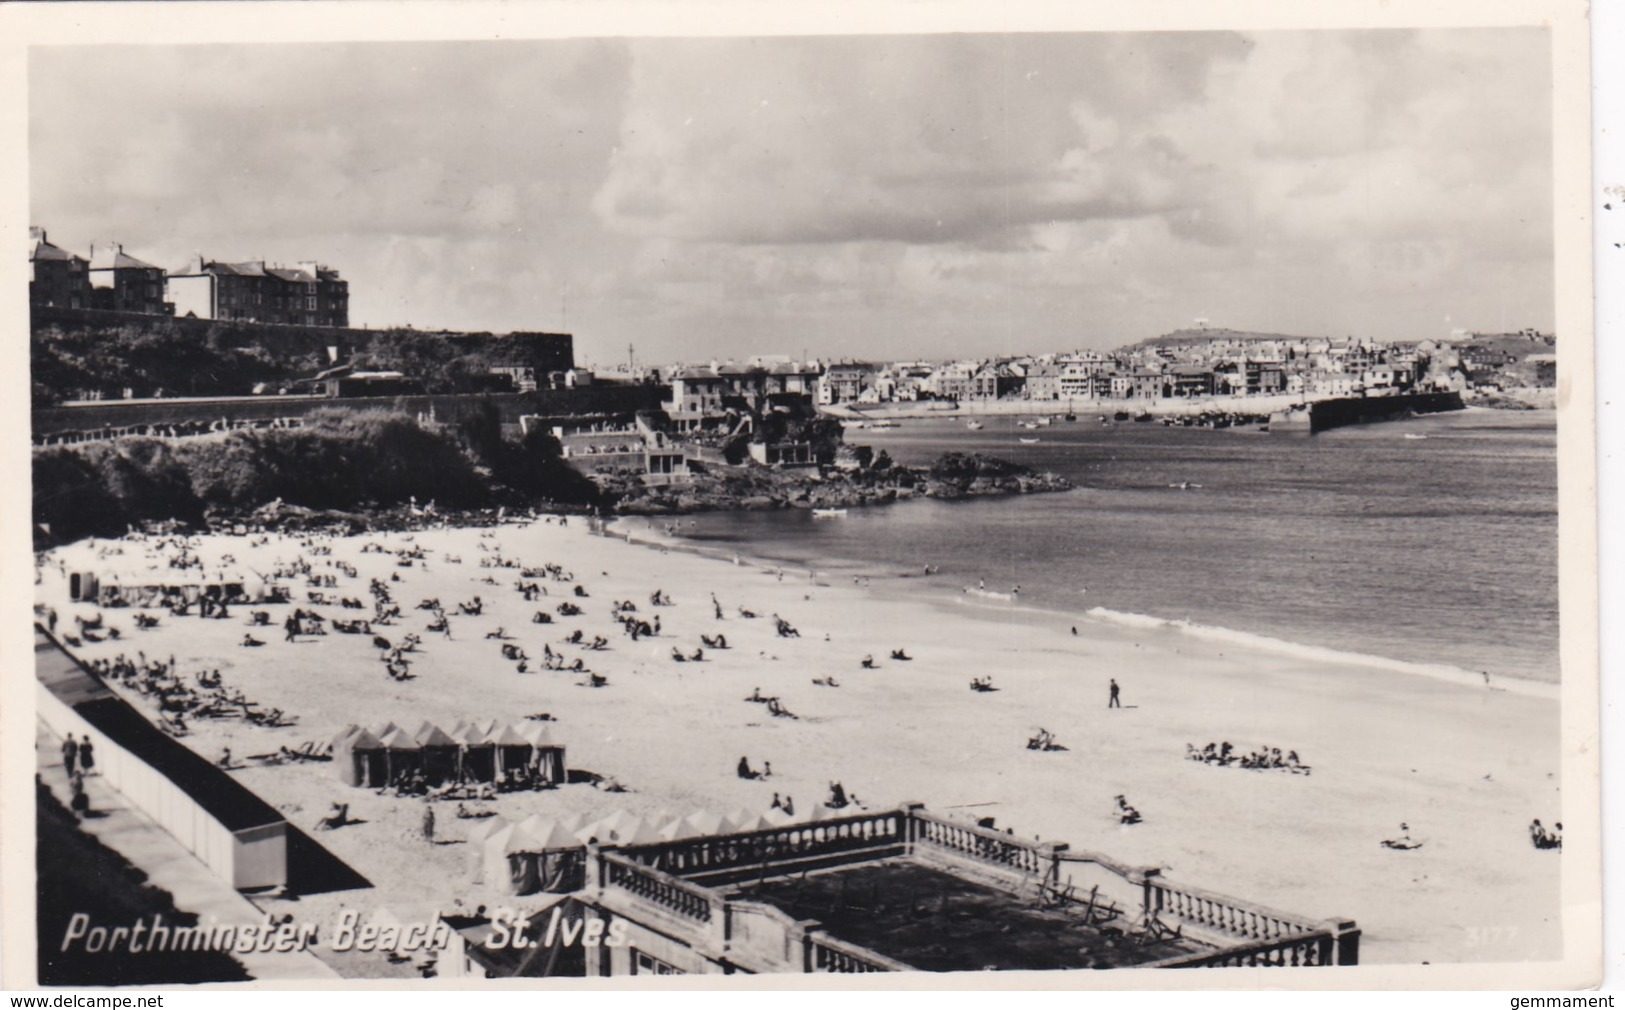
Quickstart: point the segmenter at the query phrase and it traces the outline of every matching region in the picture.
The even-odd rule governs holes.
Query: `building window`
[[[317,304],[317,298],[313,295],[306,297],[306,309],[312,311],[316,310]]]
[[[648,954],[635,948],[631,948],[631,974],[664,975],[678,975],[687,973],[672,965],[655,958]]]

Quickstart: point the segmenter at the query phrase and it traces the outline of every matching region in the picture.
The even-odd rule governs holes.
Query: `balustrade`
[[[911,814],[914,842],[923,842],[986,862],[1034,875],[1044,875],[1050,871],[1053,860],[1051,853],[1036,843],[1029,843],[998,832],[942,819],[915,811]]]
[[[866,973],[913,970],[908,966],[872,951],[841,941],[825,933],[808,933],[805,940],[808,946],[807,970],[814,972],[843,973]]]
[[[709,836],[627,847],[616,851],[629,859],[679,877],[830,854],[870,849],[891,844],[901,845],[905,840],[902,813],[889,811],[736,834]]]
[[[607,852],[601,852],[599,856],[603,873],[601,878],[606,885],[614,886],[699,923],[709,923],[711,919],[713,895],[705,889]]]
[[[1151,912],[1171,915],[1197,925],[1229,935],[1263,941],[1270,941],[1288,934],[1316,931],[1316,925],[1269,909],[1190,887],[1176,887],[1161,879],[1154,879],[1150,885],[1153,891]]]
[[[1334,939],[1329,930],[1309,932],[1296,932],[1270,940],[1191,955],[1178,956],[1139,966],[1146,968],[1252,967],[1310,967],[1327,966],[1334,963],[1333,947]]]

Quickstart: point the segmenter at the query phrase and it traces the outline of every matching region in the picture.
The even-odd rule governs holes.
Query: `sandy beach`
[[[1532,849],[1527,824],[1562,820],[1556,692],[1450,681],[1376,665],[1325,662],[1203,640],[1166,628],[1123,628],[1073,615],[939,603],[595,535],[574,520],[351,537],[211,536],[191,540],[205,566],[269,571],[302,557],[339,584],[320,593],[366,599],[368,612],[316,606],[329,620],[370,616],[369,579],[385,579],[404,616],[381,635],[422,635],[409,681],[389,679],[370,636],[333,634],[284,642],[281,623],[289,605],[270,605],[273,627],[252,629],[264,647],[242,648],[249,607],[222,621],[160,614],[159,627],[138,632],[130,610],[101,610],[124,636],[78,650],[83,659],[176,655],[181,675],[218,668],[226,686],[297,718],[296,725],[270,730],[235,720],[195,720],[185,743],[212,759],[228,746],[238,758],[332,738],[346,726],[552,715],[571,767],[615,779],[628,791],[614,794],[582,782],[543,792],[506,794],[486,805],[513,819],[540,814],[766,809],[776,792],[804,811],[823,800],[833,779],[871,810],[915,799],[940,814],[997,818],[998,827],[1164,869],[1170,878],[1305,915],[1358,919],[1366,964],[1559,958],[1559,853]],[[376,886],[306,899],[297,914],[327,918],[343,907],[410,920],[497,900],[472,880],[465,822],[440,814],[441,846],[419,838],[423,803],[341,785],[329,764],[292,764],[237,770],[238,778],[307,830],[338,800],[365,823],[314,836]],[[145,542],[86,541],[48,553],[37,593],[67,627],[96,608],[68,602],[65,573],[167,565]],[[1297,751],[1312,775],[1221,767],[1185,760],[1185,745],[1229,740],[1243,754],[1261,745]],[[548,645],[608,680],[594,689],[583,674],[517,669],[485,635],[501,626],[534,660]],[[531,603],[516,590],[519,569],[480,566],[499,557],[533,567],[555,563],[574,576]],[[620,599],[661,620],[660,635],[632,642],[610,615]],[[419,600],[438,597],[451,613],[452,638],[430,633]],[[778,718],[744,699],[759,687],[798,718]],[[1118,793],[1144,813],[1144,823],[1125,828],[1112,813]],[[690,654],[720,632],[731,648],[704,650],[704,662],[673,662],[672,648]],[[1423,846],[1410,852],[1382,848],[1403,821]],[[1025,742],[1041,727],[1053,732],[1064,751],[1029,751]],[[575,629],[610,640],[603,652],[562,643]],[[736,777],[739,757],[773,769],[766,782]],[[427,556],[405,568],[390,551],[415,546]],[[456,604],[480,596],[483,616],[456,616]],[[971,692],[970,678],[991,674],[996,693]],[[800,630],[796,639],[776,635],[775,612]],[[1121,684],[1123,708],[1107,709],[1110,679]],[[582,607],[578,617],[556,615],[565,599]],[[554,613],[554,624],[531,623],[537,609]],[[673,605],[650,609],[657,588]],[[310,606],[297,579],[294,605]],[[354,580],[331,566],[354,565]]]

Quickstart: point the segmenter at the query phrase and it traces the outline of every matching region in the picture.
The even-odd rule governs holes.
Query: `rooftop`
[[[740,888],[731,896],[768,903],[798,920],[815,919],[834,936],[923,971],[1034,970],[1126,967],[1208,949],[1190,940],[1172,937],[1148,943],[1128,938],[1121,926],[1091,925],[1084,907],[1046,908],[1032,895],[1020,895],[905,858],[853,865],[803,877],[782,877]]]

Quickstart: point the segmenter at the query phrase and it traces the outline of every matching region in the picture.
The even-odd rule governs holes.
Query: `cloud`
[[[195,251],[226,259],[326,260],[347,275],[356,321],[496,329],[571,327],[585,356],[620,359],[630,341],[648,358],[707,357],[771,349],[854,354],[943,355],[1120,343],[1208,316],[1218,323],[1282,331],[1431,335],[1447,316],[1464,325],[1552,324],[1550,39],[1538,28],[1435,31],[973,35],[166,47],[56,47],[33,51],[30,73],[31,204],[37,221],[74,249],[116,236],[138,256],[173,266]]]

